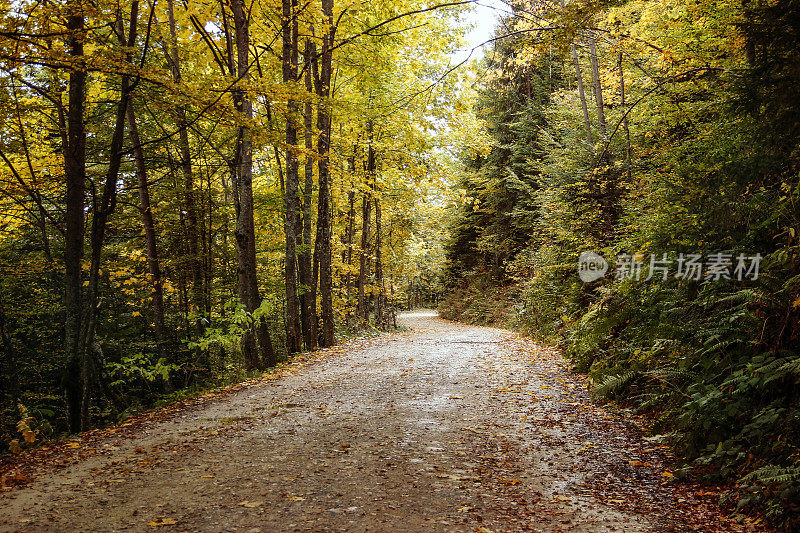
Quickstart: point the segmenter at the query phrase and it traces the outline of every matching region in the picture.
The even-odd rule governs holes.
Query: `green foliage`
[[[247,329],[252,325],[256,318],[261,318],[271,306],[269,299],[265,299],[257,310],[251,314],[246,311],[244,305],[235,297],[226,302],[224,307],[228,312],[223,320],[211,327],[205,327],[203,337],[187,342],[187,346],[191,349],[198,349],[205,352],[214,348],[225,350],[235,351],[239,349],[242,337]]]
[[[155,358],[149,354],[138,353],[123,357],[119,362],[110,362],[105,366],[110,373],[112,381],[108,384],[113,387],[123,387],[131,390],[135,384],[143,383],[149,385],[159,381],[168,382],[171,375],[181,369],[181,365],[166,362],[165,357]]]
[[[464,155],[463,197],[481,199],[459,208],[448,250],[451,297],[445,301],[443,313],[470,318],[472,303],[493,300],[472,295],[485,290],[507,298],[504,323],[560,345],[578,370],[589,374],[595,398],[628,404],[652,416],[655,430],[684,456],[687,472],[731,482],[729,505],[743,512],[760,507],[772,521],[789,529],[798,527],[800,480],[800,235],[800,179],[800,79],[790,66],[798,62],[797,1],[772,5],[664,0],[569,8],[561,21],[567,27],[537,41],[512,38],[513,45],[497,47],[476,113],[486,118],[486,131],[493,141],[490,155]],[[684,280],[673,276],[648,280],[646,266],[639,280],[614,278],[614,258],[621,254],[680,254],[762,254],[759,279]],[[552,40],[563,50],[565,64],[571,65],[570,39],[587,39],[586,26],[603,27],[610,33],[597,41],[609,139],[602,138],[590,86],[586,89],[594,147],[588,143],[574,71],[564,67],[542,97],[530,98],[521,88],[527,72],[542,72],[551,60]],[[578,255],[587,249],[599,253],[612,263],[610,275],[584,284],[576,273]],[[537,128],[521,128],[510,110],[528,108]],[[590,84],[590,61],[579,57],[584,84]],[[625,76],[626,106],[621,106],[620,69]],[[526,21],[512,18],[507,23],[513,29],[525,28]],[[621,123],[625,110],[631,146]],[[516,178],[528,179],[524,192]],[[512,154],[525,151],[529,156],[515,159]]]

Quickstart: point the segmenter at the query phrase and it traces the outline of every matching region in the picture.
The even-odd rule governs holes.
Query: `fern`
[[[628,371],[620,374],[607,376],[603,381],[592,390],[592,396],[596,398],[608,398],[618,395],[634,381],[641,373],[634,371]]]
[[[766,486],[775,485],[783,485],[792,482],[800,481],[800,466],[783,467],[775,465],[767,465],[753,471],[741,479],[742,482],[751,483],[755,483]]]
[[[793,359],[784,363],[779,369],[778,367],[778,372],[800,376],[800,356],[798,356]]]
[[[655,407],[663,405],[671,401],[674,395],[670,392],[646,392],[636,397],[638,404],[638,411],[643,412]]]

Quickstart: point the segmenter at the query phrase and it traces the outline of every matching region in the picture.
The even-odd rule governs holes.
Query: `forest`
[[[734,483],[723,499],[735,510],[762,509],[770,519],[796,529],[800,497],[800,212],[798,182],[800,119],[800,4],[794,2],[659,0],[516,5],[486,62],[484,80],[476,87],[475,114],[484,127],[464,133],[458,186],[461,200],[448,241],[443,316],[470,322],[509,325],[562,348],[578,372],[589,373],[593,397],[626,405],[651,418],[652,440],[671,444],[686,461],[679,474]],[[584,280],[577,270],[587,251],[603,258],[607,267]]]
[[[0,26],[0,454],[18,454],[64,436],[120,422],[139,412],[278,369],[298,354],[331,347],[346,339],[397,330],[398,311],[432,305],[449,320],[514,329],[564,353],[576,373],[588,375],[592,397],[648,417],[650,442],[667,445],[682,459],[674,477],[729,484],[721,503],[732,511],[758,513],[787,531],[800,526],[800,151],[800,2],[793,0],[511,0],[503,3],[495,35],[473,49],[464,38],[474,1],[214,0],[2,0]]]
[[[49,435],[105,424],[148,406],[267,369],[301,351],[332,345],[336,334],[390,326],[396,309],[429,296],[443,240],[422,221],[436,218],[444,203],[436,199],[448,165],[439,148],[444,142],[431,131],[456,108],[455,77],[445,79],[448,50],[456,46],[459,33],[448,23],[462,6],[435,8],[421,2],[352,3],[334,8],[331,3],[168,2],[7,2],[2,6],[0,184],[0,326],[2,330],[4,447],[23,448]]]

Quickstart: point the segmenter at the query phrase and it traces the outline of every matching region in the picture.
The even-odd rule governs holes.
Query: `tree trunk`
[[[621,105],[621,111],[623,114],[622,122],[624,131],[626,138],[626,171],[628,180],[630,181],[632,177],[631,160],[631,147],[630,134],[626,111],[625,86],[624,73],[622,61],[622,51],[619,54],[619,71],[620,83]]]
[[[312,235],[314,159],[311,153],[313,149],[313,109],[311,101],[307,99],[304,106],[304,135],[305,147],[308,153],[305,158],[302,222],[302,249],[298,257],[298,264],[299,280],[302,292],[300,298],[303,339],[306,350],[316,350],[316,293],[315,288],[312,284]],[[313,90],[310,63],[310,58],[315,52],[310,39],[305,40],[304,59],[306,63],[305,76],[305,82],[306,90],[310,96]]]
[[[752,36],[749,31],[744,31],[744,50],[747,66],[752,68],[755,63],[756,55],[755,44]],[[741,0],[741,5],[746,26],[752,24],[753,17],[749,8],[750,0]]]
[[[70,431],[77,432],[81,428],[81,387],[80,376],[81,364],[80,341],[83,317],[82,265],[85,231],[85,213],[84,206],[86,155],[85,151],[86,137],[84,118],[86,83],[86,72],[80,68],[74,68],[69,75],[67,130],[68,145],[65,151],[65,179],[66,183],[65,216],[65,362],[63,381],[69,412]],[[78,2],[70,2],[68,6],[67,25],[69,54],[77,66],[83,61],[84,49],[83,44],[84,18]]]
[[[372,199],[368,183],[367,189],[364,193],[362,204],[362,226],[359,274],[357,285],[358,298],[357,307],[357,313],[363,325],[367,324],[369,320],[369,308],[366,296],[365,289],[370,264],[368,260],[369,248],[369,240],[371,209]],[[374,177],[375,167],[375,154],[373,144],[373,126],[371,121],[367,124],[369,139],[367,159],[367,171],[368,179]]]
[[[383,281],[383,269],[381,251],[382,242],[381,231],[381,210],[380,201],[377,196],[375,200],[375,284],[377,291],[375,302],[375,320],[378,327],[383,327],[384,318],[383,314],[384,310],[383,302],[384,298]]]
[[[208,223],[206,241],[206,245],[207,254],[205,260],[206,262],[204,276],[204,292],[206,305],[205,314],[209,318],[213,307],[212,290],[212,282],[214,275],[214,258],[213,254],[214,250],[213,204],[212,187],[212,173],[207,170],[207,192],[208,208],[207,215]]]
[[[356,313],[360,320],[362,326],[367,325],[369,318],[369,310],[366,295],[366,285],[369,267],[368,255],[369,249],[369,237],[371,210],[371,198],[369,193],[365,191],[362,201],[362,226],[361,243],[359,263],[359,274],[357,280],[357,309]]]
[[[582,109],[584,126],[589,144],[593,144],[593,141],[591,131],[591,125],[589,117],[588,109],[583,80],[581,72],[579,59],[575,45],[571,44],[570,46],[575,70],[576,74],[576,78]]]
[[[355,200],[356,190],[352,187],[348,192],[348,207],[347,224],[345,238],[344,262],[346,270],[345,275],[346,305],[346,319],[348,328],[351,324],[352,288],[352,275],[351,270],[352,264],[355,214]],[[354,161],[352,157],[349,162],[351,167],[351,172],[354,168]]]
[[[195,196],[195,187],[188,133],[188,126],[185,106],[179,105],[174,107],[177,127],[179,131],[178,138],[178,147],[180,154],[180,167],[184,178],[183,187],[183,197],[186,214],[186,261],[185,265],[189,272],[191,281],[191,297],[190,312],[202,314],[204,307],[204,295],[202,265],[200,258],[200,251],[198,231],[198,225],[199,219]],[[167,8],[171,41],[170,46],[167,50],[167,58],[173,79],[177,83],[182,82],[182,76],[178,51],[177,32],[173,0],[167,0]],[[198,327],[201,332],[204,328],[198,319]]]
[[[316,341],[317,346],[326,346],[325,339],[321,334],[319,327],[318,315],[316,313],[317,287],[319,286],[321,249],[321,237],[318,229],[314,242],[314,248],[312,262],[312,268],[311,283],[312,291],[315,313],[314,317],[315,321]]]
[[[99,204],[95,195],[93,199],[90,251],[91,255],[88,290],[86,294],[84,314],[79,345],[81,360],[81,386],[80,431],[89,429],[90,376],[91,351],[95,342],[95,335],[100,288],[100,269],[106,228],[110,217],[116,206],[117,185],[121,163],[126,118],[130,94],[130,80],[128,75],[122,74],[121,93],[115,116],[115,123],[109,150],[109,164]],[[132,1],[131,8],[129,35],[126,46],[131,49],[135,43],[138,18],[138,1]],[[122,21],[118,18],[117,23],[119,35],[123,35]],[[130,53],[125,60],[130,62]]]
[[[319,242],[319,274],[323,333],[322,338],[323,346],[331,346],[335,343],[334,332],[331,232],[331,207],[329,161],[331,119],[329,99],[332,74],[332,55],[336,28],[333,15],[333,0],[322,0],[322,11],[328,31],[323,38],[323,44],[319,69],[320,74],[317,83],[317,93],[320,99],[317,121],[319,133],[317,149],[319,159],[318,166],[319,191],[318,208],[317,238]]]
[[[231,283],[230,275],[231,269],[231,260],[228,246],[230,231],[230,218],[226,212],[222,218],[221,236],[222,235],[221,279],[226,292]],[[223,190],[223,205],[229,205],[232,200],[231,187],[232,189],[233,183],[229,187],[227,178],[223,175],[220,180]],[[219,302],[219,313],[223,318],[226,314],[226,303],[227,298],[223,296]]]
[[[575,67],[575,80],[578,85],[578,96],[580,96],[581,102],[581,109],[583,112],[583,126],[586,130],[586,138],[589,142],[589,144],[594,144],[592,140],[592,126],[589,120],[589,109],[586,103],[586,92],[583,86],[583,76],[581,73],[581,63],[578,58],[578,52],[575,47],[575,43],[571,42],[569,45],[569,50],[572,55],[572,62]],[[561,8],[564,9],[564,0],[561,0]]]
[[[599,70],[596,40],[593,32],[589,30],[588,37],[592,76],[599,128],[604,146],[604,150],[600,157],[610,169],[612,159],[612,155],[608,148],[608,139],[602,87]],[[604,225],[599,236],[602,239],[609,239],[612,233],[618,217],[618,195],[619,191],[616,174],[612,170],[607,173],[603,182],[596,184],[604,220]]]
[[[251,314],[261,306],[261,298],[257,280],[254,217],[254,205],[252,179],[252,134],[248,125],[253,117],[252,102],[241,87],[237,86],[233,94],[235,108],[242,120],[238,130],[234,160],[234,180],[237,191],[235,236],[237,245],[237,259],[238,289],[239,297],[247,312]],[[246,365],[250,370],[263,366],[274,366],[277,362],[266,322],[261,316],[244,335],[242,345]],[[241,83],[246,84],[249,80],[249,17],[245,11],[244,0],[231,0],[230,4],[233,14],[237,56],[237,72]]]
[[[157,248],[157,240],[151,206],[147,170],[133,105],[129,105],[127,112],[129,133],[135,162],[142,223],[144,229],[148,266],[152,287],[154,329],[156,340],[161,352],[165,338],[164,321],[163,284]]]
[[[297,279],[297,244],[301,233],[297,223],[299,216],[299,166],[296,151],[298,129],[295,118],[298,108],[296,100],[290,96],[287,102],[287,110],[285,136],[286,144],[286,162],[284,204],[285,258],[284,265],[285,278],[286,326],[286,346],[288,354],[301,352],[301,333]],[[298,24],[295,16],[296,0],[282,0],[283,27],[282,56],[282,72],[284,83],[297,81],[298,59]]]
[[[601,81],[599,73],[598,61],[596,45],[594,34],[590,31],[588,37],[590,53],[590,59],[593,85],[594,89],[598,120],[601,137],[604,141],[607,137],[607,132]]]

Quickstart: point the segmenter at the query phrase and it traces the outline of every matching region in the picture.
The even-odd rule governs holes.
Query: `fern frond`
[[[743,476],[742,481],[747,482],[752,482],[764,485],[780,485],[800,480],[800,467],[796,466],[787,467],[783,467],[775,465],[768,465],[755,470],[744,477]]]
[[[608,376],[603,379],[603,381],[592,390],[592,396],[596,398],[607,397],[613,396],[618,394],[627,387],[638,377],[640,373],[635,371],[630,371],[619,374]]]
[[[787,362],[782,365],[778,370],[780,372],[789,374],[800,375],[800,357],[795,357],[794,359]]]

